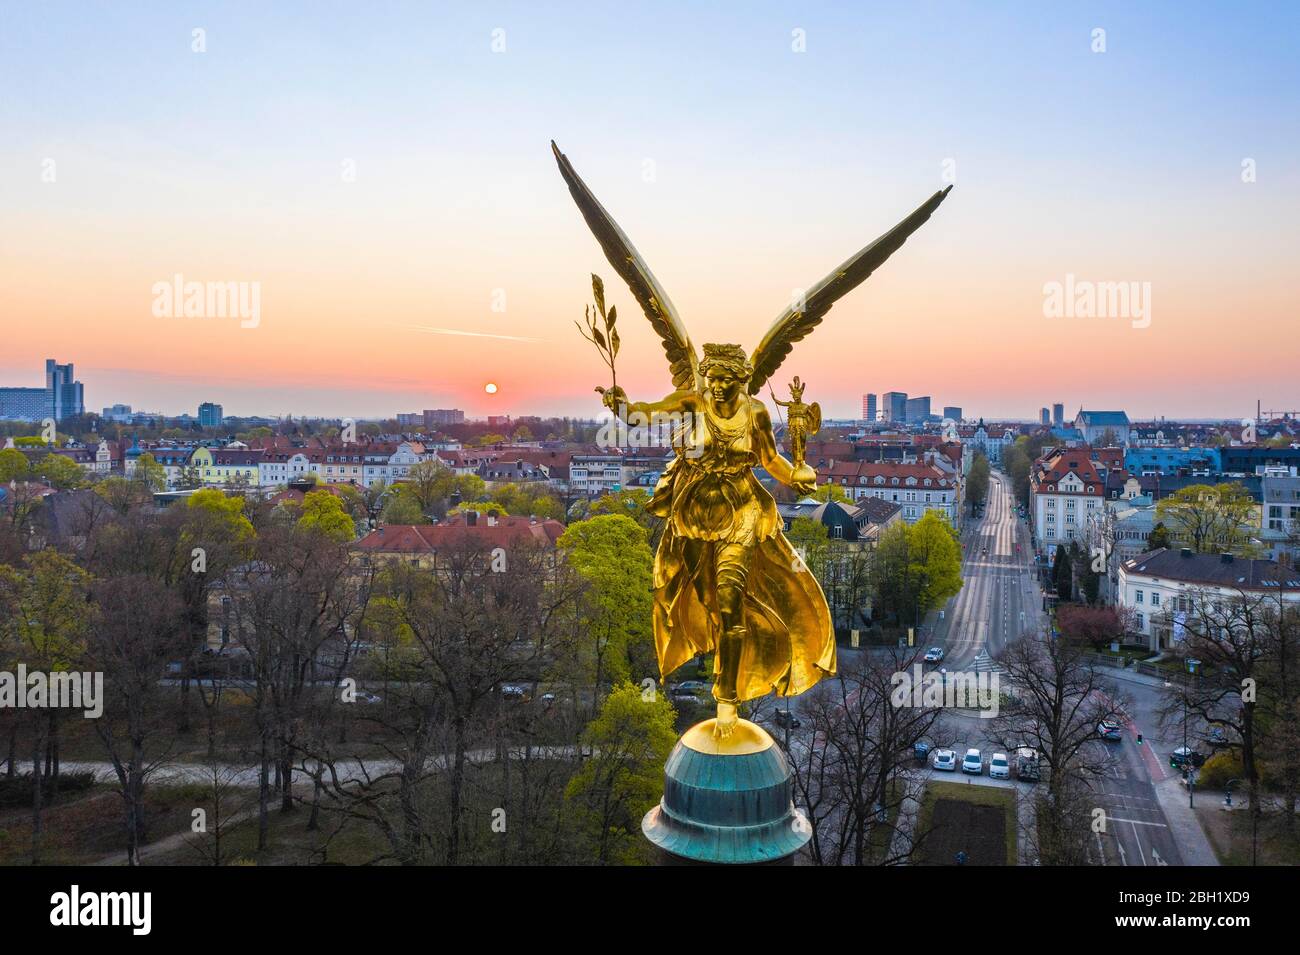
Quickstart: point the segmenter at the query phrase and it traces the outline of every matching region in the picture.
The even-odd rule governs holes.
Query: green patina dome
[[[745,747],[743,752],[703,752],[688,744],[704,735],[689,733],[674,747],[665,767],[665,787],[662,802],[643,817],[642,830],[649,840],[678,861],[720,864],[756,864],[782,862],[808,842],[811,834],[802,814],[794,810],[789,768],[782,752],[760,728],[747,724],[767,743],[760,748]]]

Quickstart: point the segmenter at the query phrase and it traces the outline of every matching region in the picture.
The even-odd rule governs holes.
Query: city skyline
[[[740,23],[721,11],[596,11],[562,26],[524,7],[441,13],[435,27],[416,5],[303,19],[281,10],[189,12],[15,10],[0,49],[0,77],[16,94],[0,105],[9,227],[0,264],[8,329],[0,377],[15,384],[48,353],[73,356],[97,406],[119,402],[167,410],[218,395],[230,414],[384,416],[425,407],[463,407],[468,414],[596,414],[603,371],[571,326],[589,299],[589,271],[603,275],[626,315],[636,309],[576,216],[548,152],[551,137],[571,156],[661,278],[696,339],[754,345],[783,303],[950,181],[942,228],[923,230],[795,351],[782,373],[799,374],[830,417],[853,417],[867,382],[894,368],[895,389],[953,397],[984,418],[1033,417],[1045,393],[1087,395],[1082,403],[1149,417],[1235,417],[1292,404],[1292,356],[1293,297],[1285,277],[1297,211],[1297,127],[1273,120],[1295,107],[1296,69],[1285,40],[1294,10],[1202,26],[1157,7],[1080,13],[993,8],[865,12],[831,6],[795,14],[765,6]],[[256,285],[261,305],[256,326],[233,317],[158,317],[155,286],[173,280]],[[1131,282],[1147,290],[1142,315],[1101,318],[1053,313],[1048,287]],[[634,397],[657,397],[670,386],[663,370],[638,362],[625,381]],[[642,321],[624,322],[625,350],[645,354],[659,347]]]

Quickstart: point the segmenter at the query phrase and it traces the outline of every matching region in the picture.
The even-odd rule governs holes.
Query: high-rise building
[[[868,393],[863,396],[863,417],[866,422],[875,422],[877,415],[877,395],[873,393]]]
[[[1043,407],[1040,411],[1040,424],[1043,426],[1051,426],[1051,412],[1049,408]]]
[[[913,398],[907,398],[905,404],[905,416],[904,420],[908,423],[922,423],[928,418],[931,412],[931,400],[929,396],[920,396]]]
[[[220,427],[224,419],[223,409],[222,405],[210,402],[203,402],[198,409],[198,417],[200,426],[206,428],[213,428]]]
[[[962,408],[954,406],[945,406],[943,412],[943,418],[952,420],[959,423],[962,419]]]
[[[888,392],[883,395],[884,413],[884,420],[895,423],[903,423],[906,419],[907,394],[900,392]]]
[[[9,388],[0,388],[0,419],[39,421],[48,417],[58,421],[84,413],[83,384],[76,381],[72,364],[61,365],[51,358],[46,360],[46,383],[44,388],[23,387]]]
[[[1052,423],[1054,427],[1062,427],[1064,424],[1064,405],[1061,403],[1055,403],[1052,407]]]
[[[73,363],[59,364],[53,359],[46,359],[46,387],[50,394],[51,407],[50,414],[56,421],[84,414],[83,384],[75,380]]]

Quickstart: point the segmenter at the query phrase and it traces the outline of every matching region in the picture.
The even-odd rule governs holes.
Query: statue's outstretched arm
[[[629,415],[638,413],[650,416],[666,413],[684,413],[697,411],[699,407],[699,396],[695,391],[688,389],[674,391],[660,401],[646,402],[630,402],[622,388],[615,387],[605,391],[603,398],[605,405],[617,414],[625,411]]]

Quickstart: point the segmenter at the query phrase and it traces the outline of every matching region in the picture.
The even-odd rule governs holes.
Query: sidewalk
[[[1171,775],[1161,781],[1152,783],[1156,798],[1168,824],[1172,836],[1185,866],[1219,866],[1220,862],[1194,812],[1188,805],[1188,794],[1178,775]]]

